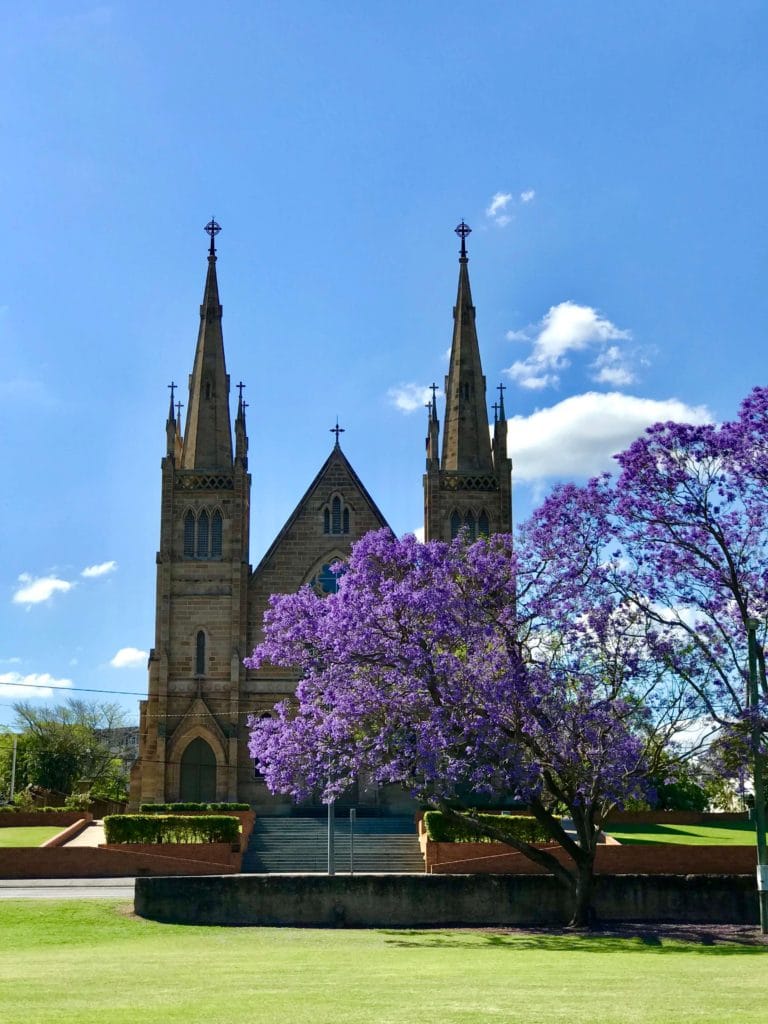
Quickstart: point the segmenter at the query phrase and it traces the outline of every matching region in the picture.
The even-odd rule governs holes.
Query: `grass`
[[[673,844],[696,845],[755,845],[755,831],[753,822],[739,821],[712,825],[651,824],[641,823],[621,823],[613,827],[609,826],[605,832],[623,844]]]
[[[36,847],[61,832],[65,826],[53,826],[5,827],[0,828],[0,848]]]
[[[765,1021],[766,946],[701,945],[663,939],[464,931],[317,930],[169,926],[132,917],[129,904],[104,900],[62,901],[10,900],[0,902],[0,986],[3,1024],[134,1024],[137,1020],[167,1024],[232,1024],[423,1024],[424,1020],[452,1024],[523,1024],[661,1024],[714,1024],[729,1020],[753,1024]]]

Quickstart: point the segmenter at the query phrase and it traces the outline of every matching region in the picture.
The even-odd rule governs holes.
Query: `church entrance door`
[[[201,738],[196,738],[186,748],[181,758],[180,783],[180,801],[185,802],[211,802],[216,800],[216,762],[214,752],[208,743]]]

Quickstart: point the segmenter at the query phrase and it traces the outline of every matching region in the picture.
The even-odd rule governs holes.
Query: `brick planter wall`
[[[693,846],[673,844],[637,845],[610,845],[598,847],[595,864],[595,873],[604,875],[643,874],[754,874],[756,862],[756,849],[751,846]],[[427,874],[547,874],[545,869],[535,864],[523,855],[499,843],[436,843],[422,836],[421,840]],[[570,865],[572,863],[563,850],[556,846],[542,846],[562,863]]]
[[[89,812],[72,810],[67,812],[63,810],[48,812],[0,812],[0,828],[7,827],[58,826],[65,827],[84,819],[87,823],[93,820],[93,815]]]

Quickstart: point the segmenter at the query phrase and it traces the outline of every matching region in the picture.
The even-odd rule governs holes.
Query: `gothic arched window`
[[[196,553],[198,558],[207,558],[209,551],[209,516],[207,511],[203,510],[198,517],[197,542],[197,549]]]
[[[184,533],[183,552],[185,557],[194,557],[195,549],[195,516],[191,510],[186,513],[184,520]]]
[[[206,669],[206,636],[204,630],[198,630],[196,637],[195,670],[195,674],[199,676],[205,675]]]
[[[211,524],[211,557],[219,559],[222,555],[222,536],[223,522],[221,512],[217,509],[213,514]]]
[[[323,508],[323,532],[327,534],[348,534],[350,531],[350,523],[351,519],[350,508],[338,494],[332,496],[330,503]]]
[[[458,535],[461,528],[461,518],[458,511],[454,510],[451,514],[450,519],[450,534],[453,541]]]
[[[474,541],[477,535],[475,515],[469,510],[465,515],[464,523],[468,536],[469,540]]]
[[[487,537],[490,533],[489,518],[484,509],[480,514],[478,520],[478,534]]]

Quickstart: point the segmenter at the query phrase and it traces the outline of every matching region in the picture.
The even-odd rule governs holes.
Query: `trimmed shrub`
[[[0,805],[0,813],[20,813],[24,814],[35,813],[55,813],[59,814],[63,813],[67,813],[74,808],[63,806],[52,807],[52,806],[33,807],[29,808],[21,805],[12,804]]]
[[[214,812],[231,811],[247,811],[251,809],[250,804],[242,803],[215,802],[211,803],[190,802],[158,803],[144,803],[140,805],[140,812],[144,814],[174,814],[179,812],[198,811],[210,811]]]
[[[104,818],[105,837],[108,844],[136,843],[141,844],[223,843],[235,843],[239,841],[240,824],[237,818],[225,815],[190,816],[150,814],[132,815],[111,815]]]
[[[529,843],[544,843],[551,842],[552,838],[543,826],[532,816],[513,816],[481,813],[476,816],[480,821],[492,826],[505,835]],[[494,840],[474,830],[469,822],[459,824],[447,819],[443,812],[432,810],[424,813],[424,826],[429,839],[436,842],[493,842]]]

